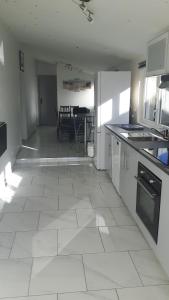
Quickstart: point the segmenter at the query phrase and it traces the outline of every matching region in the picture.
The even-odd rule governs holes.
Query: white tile
[[[58,196],[56,196],[56,198],[38,197],[32,197],[27,200],[25,206],[24,210],[27,211],[36,211],[53,210],[57,210],[58,208]]]
[[[0,233],[0,259],[4,258],[4,259],[9,257],[9,256],[11,249],[14,237],[14,233]]]
[[[104,194],[108,194],[113,195],[117,194],[117,193],[114,187],[113,188],[113,184],[111,182],[108,182],[104,183],[100,183],[101,188]]]
[[[94,190],[99,190],[101,193],[102,191],[99,184],[100,183],[98,179],[97,179],[95,175],[85,174],[82,176],[72,176],[73,184],[76,189],[77,186],[77,189],[82,187],[89,188],[89,191],[92,191],[92,188],[94,188]]]
[[[59,176],[59,184],[64,185],[68,185],[66,184],[70,185],[71,184],[72,185],[74,181],[74,178],[71,176],[69,176],[69,177],[65,175],[66,176],[62,175],[64,176]]]
[[[43,229],[48,229],[67,228],[75,228],[77,227],[77,223],[75,211],[65,210],[60,210],[56,211],[50,211],[42,212],[40,215],[39,228],[45,230]]]
[[[25,197],[14,197],[11,201],[11,202],[7,203],[9,202],[5,202],[1,200],[0,201],[0,211],[1,213],[6,212],[19,212],[23,211],[24,206],[27,198]]]
[[[37,231],[21,232],[17,232],[16,235],[14,243],[12,248],[11,257],[14,258],[38,257],[45,256],[53,256],[57,255],[57,230],[50,230],[46,231]]]
[[[20,297],[14,298],[10,298],[0,299],[3,300],[57,300],[57,294],[54,294],[50,295],[46,295],[36,296]]]
[[[100,227],[100,231],[105,250],[109,252],[114,251],[121,251],[149,249],[150,248],[146,242],[144,238],[136,226],[123,226],[121,227]]]
[[[165,284],[169,284],[169,279],[166,274],[162,268],[160,264],[157,260],[155,256],[151,250],[144,250],[146,251],[131,252],[131,256],[134,263],[138,271],[144,285],[152,285]]]
[[[63,294],[59,294],[58,296],[58,300],[118,300],[116,292],[113,290],[105,290],[103,291],[97,291],[81,292],[74,293],[68,294],[70,293]]]
[[[0,298],[11,297],[27,296],[28,294],[29,281],[30,277],[32,261],[31,259],[13,260],[8,259],[10,260],[0,260]]]
[[[168,300],[169,298],[169,286],[153,286],[149,287],[144,287],[128,289],[122,289],[117,291],[119,298],[119,300]]]
[[[31,175],[27,175],[25,176],[21,176],[21,180],[19,184],[19,187],[24,186],[30,186],[32,184],[33,176]]]
[[[122,207],[123,205],[123,203],[119,196],[117,194],[111,195],[105,195],[101,193],[91,193],[90,196],[91,201],[94,208],[109,207],[116,207],[114,208]]]
[[[45,175],[38,176],[34,176],[32,182],[33,185],[43,185],[41,186],[45,185],[50,188],[51,187],[58,185],[58,177],[56,176],[57,177],[48,176],[44,174]]]
[[[77,184],[73,184],[74,190],[74,192],[78,194],[79,193],[102,193],[101,189],[99,185],[100,184],[98,184],[94,186],[82,183],[75,183]]]
[[[30,286],[30,295],[36,295],[56,293],[72,292],[81,291],[85,291],[86,289],[84,273],[81,257],[77,256],[57,256],[59,257],[36,258],[34,259],[31,279]]]
[[[33,230],[37,228],[39,213],[33,212],[26,212],[22,213],[5,213],[0,221],[0,232],[5,232],[24,231]]]
[[[141,283],[137,273],[134,266],[128,253],[124,252],[113,252],[115,253],[92,254],[85,254],[83,257],[84,264],[87,283],[87,287],[89,290],[108,289],[116,288],[131,287],[141,286]]]
[[[77,211],[78,225],[81,227],[89,227],[106,226],[115,226],[116,224],[112,214],[109,208],[99,208],[97,209],[78,209]]]
[[[58,185],[54,186],[51,188],[45,187],[44,192],[44,196],[47,197],[53,197],[61,193],[64,194],[68,195],[73,194],[73,188],[71,184],[67,185]]]
[[[120,207],[122,208],[113,208],[111,209],[115,220],[118,226],[119,225],[126,226],[129,225],[129,226],[132,225],[136,225],[135,221],[134,221],[129,212],[125,207]]]
[[[82,194],[74,195],[66,195],[60,194],[59,199],[59,209],[71,209],[88,208],[92,208],[91,202],[89,197]]]
[[[65,229],[59,230],[58,237],[58,246],[59,246],[58,250],[58,254],[62,255],[65,254],[76,254],[91,253],[104,252],[104,251],[98,230],[99,229],[93,228],[79,228],[75,229]]]
[[[32,197],[30,196],[34,197],[39,196],[39,197],[44,195],[44,187],[42,186],[36,186],[30,185],[32,186],[22,186],[17,190],[15,196],[17,197],[19,196]]]

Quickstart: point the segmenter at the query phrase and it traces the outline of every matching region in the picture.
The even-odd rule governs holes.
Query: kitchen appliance
[[[105,124],[129,124],[130,93],[131,77],[131,72],[126,71],[122,72],[120,71],[118,72],[106,71],[104,72],[98,72],[96,77],[95,84],[95,108],[96,112],[95,125],[95,155],[94,162],[97,169],[104,170],[106,169],[106,153],[108,152],[106,149],[107,146],[105,136]]]
[[[162,135],[158,135],[150,132],[148,131],[139,132],[141,131],[137,132],[124,132],[120,133],[121,135],[127,139],[134,141],[153,141],[166,142],[166,139],[163,138]]]
[[[143,130],[144,130],[144,127],[142,125],[136,124],[121,124],[119,127],[128,131]]]
[[[162,181],[154,174],[142,164],[139,161],[138,166],[138,176],[136,177],[137,183],[137,191],[136,208],[136,212],[140,219],[141,219],[145,226],[148,230],[156,243],[158,242],[158,233],[159,223],[160,209],[161,195],[161,191]]]
[[[169,166],[169,147],[164,147],[158,146],[160,147],[155,146],[157,147],[151,148],[153,147],[141,149],[146,152],[152,156],[160,161],[163,165],[168,166]]]

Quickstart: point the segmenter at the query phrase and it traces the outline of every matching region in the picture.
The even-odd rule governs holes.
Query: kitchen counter
[[[169,141],[133,141],[129,139],[124,137],[121,133],[128,133],[129,131],[119,127],[119,125],[106,124],[105,127],[106,128],[123,141],[125,142],[134,149],[150,161],[152,162],[163,171],[169,175],[169,167],[167,166],[166,166],[157,159],[143,150],[143,148],[148,148],[153,147],[158,145],[159,146],[169,148]],[[142,131],[150,132],[150,130],[149,129],[145,127]],[[134,132],[139,132],[137,131],[131,131]]]

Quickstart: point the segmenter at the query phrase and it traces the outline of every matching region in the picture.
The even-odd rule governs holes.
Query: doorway
[[[56,76],[52,75],[39,75],[38,78],[38,88],[39,108],[39,126],[56,126],[57,122],[57,85]]]
[[[89,117],[86,113],[86,108],[83,107],[67,105],[68,111],[65,117],[65,106],[61,105],[58,108],[59,99],[59,88],[62,89],[62,83],[60,86],[57,82],[57,76],[53,74],[54,75],[38,75],[37,79],[38,89],[38,105],[39,111],[38,126],[36,130],[30,138],[24,141],[21,150],[18,154],[18,159],[22,160],[29,159],[74,158],[82,158],[87,156],[87,144],[88,142],[87,135],[89,122],[86,121],[92,118],[93,112],[91,111]],[[70,100],[78,96],[71,91],[65,92],[69,94]],[[84,96],[82,91],[82,100]],[[81,96],[78,103],[81,102]],[[74,111],[78,108],[78,112]]]

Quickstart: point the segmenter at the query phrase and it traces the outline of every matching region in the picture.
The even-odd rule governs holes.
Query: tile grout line
[[[120,300],[120,298],[118,294],[117,288],[116,287],[115,292],[117,296],[117,299]]]
[[[26,212],[25,208],[27,203],[28,200],[29,202],[29,197],[24,197],[26,198],[25,201],[22,212]]]
[[[82,262],[84,275],[85,282],[86,288],[87,293],[89,291],[87,285],[87,280],[86,276],[85,267],[83,256],[82,254],[81,256]]]
[[[57,256],[59,256],[59,229],[57,229]]]
[[[106,252],[106,249],[105,249],[104,245],[101,234],[100,229],[100,227],[97,227],[98,232],[100,237],[103,248],[104,252]]]
[[[60,192],[58,195],[58,212],[60,209],[60,199],[61,201],[60,196]]]
[[[14,235],[11,247],[8,257],[9,260],[11,257],[11,255],[14,244],[16,238],[16,234],[17,232],[15,230]]]
[[[34,176],[32,174],[31,178],[32,176],[31,183],[30,185],[33,185]]]
[[[32,257],[31,265],[30,274],[28,285],[28,298],[30,295],[30,291],[31,281],[33,268],[34,258]]]
[[[141,283],[144,288],[144,285],[138,270],[137,269],[137,268],[132,258],[130,251],[128,251],[128,253],[132,262],[133,265],[137,273]]]
[[[29,299],[29,297],[35,297],[52,296],[56,296],[56,297],[60,295],[66,295],[78,293],[96,292],[103,291],[111,291],[122,290],[133,289],[138,288],[157,287],[166,286],[164,285],[150,285],[148,286],[142,286],[144,287],[137,286],[131,287],[113,288],[106,288],[91,290],[83,291],[85,290],[72,291],[55,293],[41,294],[33,294],[26,296],[15,296],[11,298],[7,297],[0,298],[2,300],[6,299],[9,300],[15,299],[17,300],[23,298],[26,300],[27,299]],[[118,293],[118,300],[120,299]],[[167,285],[168,286],[169,288],[169,285]]]
[[[76,209],[74,210],[76,219],[77,227],[77,228],[81,228],[79,225],[78,219],[77,210]],[[82,228],[83,228],[83,227],[82,226]]]
[[[41,212],[40,211],[38,212],[37,225],[35,230],[38,231],[39,231],[40,220]]]

